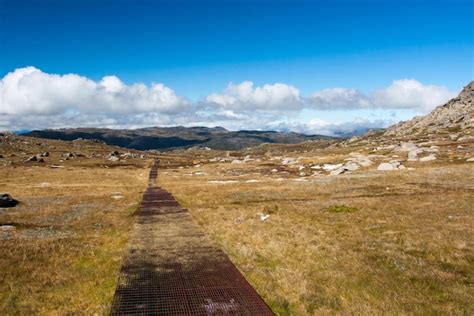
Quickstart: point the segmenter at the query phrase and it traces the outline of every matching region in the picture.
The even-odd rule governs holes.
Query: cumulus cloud
[[[0,97],[1,103],[0,114],[8,115],[43,114],[56,115],[73,111],[83,114],[98,113],[141,113],[145,112],[176,113],[190,106],[190,104],[185,98],[177,96],[173,90],[159,83],[154,83],[149,86],[139,83],[126,85],[117,76],[107,76],[96,82],[85,77],[74,74],[59,75],[45,73],[34,67],[24,67],[7,74],[0,82]]]
[[[423,84],[413,79],[394,80],[388,87],[365,93],[355,89],[339,88],[329,88],[315,92],[307,97],[302,96],[296,87],[282,83],[267,84],[256,87],[252,81],[245,81],[237,84],[231,83],[220,93],[213,93],[196,102],[191,102],[186,98],[178,95],[170,88],[160,83],[145,84],[141,83],[126,84],[116,76],[112,75],[95,80],[76,74],[54,74],[46,73],[34,67],[25,67],[14,70],[0,79],[0,130],[15,130],[72,127],[136,128],[150,126],[196,125],[211,126],[221,125],[231,129],[272,129],[339,136],[347,135],[370,128],[386,126],[388,121],[378,120],[371,121],[356,119],[350,122],[331,123],[315,119],[306,123],[300,123],[296,121],[303,109],[318,110],[355,110],[376,108],[387,109],[409,109],[426,112],[453,97],[455,93],[443,87]],[[386,117],[390,118],[389,110]]]
[[[215,93],[211,94],[204,99],[206,103],[220,108],[243,111],[250,110],[278,111],[285,110],[297,110],[301,108],[301,100],[299,90],[293,86],[281,83],[270,84],[266,84],[260,87],[254,87],[253,81],[245,81],[239,84],[230,83],[222,94]]]
[[[325,110],[342,109],[365,108],[370,107],[370,103],[368,99],[364,94],[359,91],[355,89],[335,88],[329,88],[314,93],[308,98],[310,106],[318,109]]]
[[[416,108],[426,112],[431,110],[435,107],[444,103],[457,95],[457,93],[446,88],[447,87],[432,85],[424,85],[418,81],[413,79],[394,80],[388,88],[373,91],[370,96],[370,101],[374,106],[392,108]]]
[[[435,107],[444,103],[455,96],[457,93],[449,90],[445,87],[433,85],[425,85],[418,81],[413,79],[394,80],[391,85],[383,89],[375,90],[368,94],[365,94],[355,89],[337,88],[326,89],[313,93],[307,100],[308,106],[322,110],[332,110],[341,109],[348,110],[368,108],[397,109],[415,109],[426,113]]]

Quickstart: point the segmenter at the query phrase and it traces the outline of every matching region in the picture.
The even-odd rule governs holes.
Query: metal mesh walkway
[[[216,247],[195,225],[186,209],[182,208],[170,193],[156,186],[158,164],[157,160],[150,173],[150,186],[144,194],[141,206],[137,213],[138,217],[132,235],[129,252],[123,263],[111,311],[111,315],[273,315],[270,309],[223,252]]]

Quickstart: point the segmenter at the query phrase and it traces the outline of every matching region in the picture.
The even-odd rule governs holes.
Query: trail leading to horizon
[[[143,197],[140,209],[136,212],[138,216],[130,241],[129,252],[124,259],[111,311],[111,315],[208,315],[223,314],[246,315],[273,315],[270,309],[254,289],[232,263],[226,254],[222,251],[199,230],[187,210],[182,208],[171,194],[156,185],[159,161],[156,161],[150,172],[149,186]]]

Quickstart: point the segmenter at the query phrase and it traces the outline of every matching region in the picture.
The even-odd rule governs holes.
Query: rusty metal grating
[[[197,228],[186,209],[182,208],[171,194],[156,185],[159,161],[157,160],[151,169],[149,179],[149,186],[144,194],[140,208],[136,211],[137,219],[130,243],[130,248],[122,266],[111,310],[111,315],[274,315],[271,310],[224,253]]]

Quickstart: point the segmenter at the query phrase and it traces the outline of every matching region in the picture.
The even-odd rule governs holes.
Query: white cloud
[[[373,91],[370,96],[370,101],[373,106],[391,108],[417,108],[424,112],[428,112],[437,106],[443,104],[458,94],[450,90],[445,87],[433,85],[424,85],[418,81],[413,79],[394,80],[388,88]]]
[[[365,108],[371,106],[367,98],[364,94],[359,91],[354,89],[336,88],[329,88],[314,93],[309,97],[309,101],[312,106],[318,109],[325,110],[340,109],[361,108]]]
[[[299,90],[293,86],[281,83],[270,84],[266,84],[260,87],[255,87],[252,81],[245,81],[239,84],[230,83],[222,94],[213,93],[205,98],[205,102],[216,107],[227,109],[244,111],[249,110],[277,111],[286,110],[297,110],[301,108],[301,100]]]
[[[256,87],[250,80],[236,84],[231,83],[220,93],[212,93],[200,101],[192,103],[185,98],[177,95],[171,88],[159,83],[147,85],[140,83],[126,84],[116,76],[106,76],[97,81],[75,74],[48,74],[34,67],[25,67],[6,74],[0,81],[0,130],[15,130],[72,127],[136,128],[149,126],[198,125],[213,126],[220,125],[232,129],[272,129],[331,135],[345,135],[368,128],[386,126],[393,118],[389,109],[408,109],[425,112],[453,97],[456,94],[443,87],[423,84],[413,79],[397,80],[387,87],[367,94],[355,89],[331,88],[318,91],[305,99],[296,87],[282,83],[268,84]],[[341,117],[334,117],[334,122],[328,122],[315,119],[317,111],[312,111],[311,117],[305,117],[306,123],[297,122],[303,109],[336,110],[356,110],[380,108],[383,116],[367,120],[354,119],[350,122],[340,122]],[[358,112],[354,111],[345,117],[350,117]]]
[[[140,113],[145,112],[176,113],[189,107],[190,103],[184,98],[177,96],[173,90],[161,84],[154,83],[149,86],[139,83],[126,85],[117,76],[107,76],[96,82],[85,77],[73,74],[60,75],[45,73],[34,67],[24,67],[7,74],[0,82],[0,97],[1,103],[0,114],[15,115],[48,114],[60,114],[69,111],[76,111],[80,113]]]
[[[314,93],[308,98],[308,106],[318,109],[325,110],[330,110],[343,109],[348,110],[368,108],[403,109],[415,109],[426,113],[435,107],[444,103],[458,94],[450,90],[445,87],[433,85],[425,85],[414,79],[394,80],[391,85],[383,89],[379,89],[367,94],[354,89],[336,88],[325,89]]]

